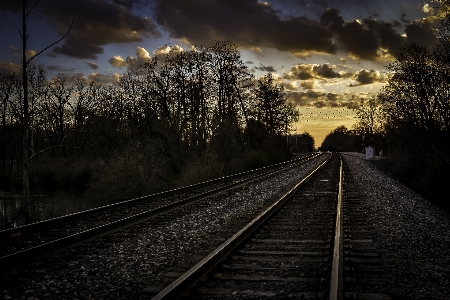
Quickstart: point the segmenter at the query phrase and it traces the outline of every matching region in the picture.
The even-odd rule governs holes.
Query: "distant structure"
[[[365,148],[366,155],[366,159],[374,159],[375,157],[375,148],[370,146]]]

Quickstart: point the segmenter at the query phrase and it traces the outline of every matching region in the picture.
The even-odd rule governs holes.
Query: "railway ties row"
[[[217,235],[210,235],[207,241],[197,240],[197,251],[187,251],[185,256],[179,256],[177,234],[169,235],[160,249],[173,249],[165,258],[175,263],[155,269],[143,269],[159,286],[146,286],[143,297],[153,296],[157,299],[174,299],[187,296],[193,299],[221,299],[241,297],[252,298],[280,298],[329,299],[333,285],[333,274],[338,272],[337,292],[330,299],[371,299],[386,300],[391,298],[383,293],[385,283],[381,260],[377,253],[371,229],[365,221],[366,217],[348,170],[344,167],[343,183],[339,180],[340,162],[337,155],[325,154],[330,158],[274,203],[268,206],[264,213],[259,214],[260,209],[255,210],[253,215],[231,222],[225,230],[217,230]],[[213,196],[204,203],[199,201],[171,210],[115,232],[106,234],[55,255],[53,260],[35,261],[36,267],[59,269],[61,263],[78,260],[83,254],[85,262],[91,259],[88,253],[96,253],[100,257],[111,244],[120,243],[125,239],[132,242],[139,241],[139,231],[154,232],[163,226],[173,233],[183,226],[182,235],[190,231],[189,220],[199,209],[206,211],[223,201]],[[336,201],[341,198],[341,218],[336,218]],[[340,236],[336,235],[337,219],[342,221]],[[335,240],[342,240],[340,251],[336,254]],[[149,236],[149,240],[158,241],[160,234]],[[140,264],[138,260],[119,263]],[[337,271],[335,267],[336,255],[339,259]],[[247,223],[258,214],[256,218]]]
[[[153,299],[174,299],[184,294],[193,299],[217,299],[233,297],[271,297],[282,298],[307,296],[311,299],[323,299],[328,296],[331,268],[332,243],[334,232],[336,190],[339,161],[335,155],[328,164],[324,163],[321,167],[316,169],[316,176],[311,175],[309,179],[302,182],[294,189],[273,205],[274,209],[261,214],[247,226],[250,230],[241,229],[242,236],[236,235],[223,244],[207,257],[188,270],[189,264],[180,265],[165,274],[167,283],[173,282]],[[159,291],[161,287],[148,286],[143,292],[151,294]],[[192,283],[198,280],[202,281],[191,288]],[[219,254],[223,258],[214,258],[214,254]],[[260,223],[261,227],[251,225]]]
[[[190,206],[191,210],[200,205],[197,201],[238,187],[254,181],[274,176],[280,172],[299,165],[317,157],[317,155],[308,155],[288,162],[273,166],[218,179],[188,187],[140,198],[134,199],[88,211],[4,231],[0,231],[0,265],[4,268],[22,263],[26,260],[32,261],[34,257],[49,253],[72,245],[136,223],[146,219],[186,205],[195,204]]]
[[[143,290],[144,294],[153,295],[155,299],[171,299],[182,298],[197,299],[262,298],[338,299],[366,299],[387,300],[391,299],[389,295],[383,294],[383,288],[386,283],[380,259],[373,244],[373,236],[368,225],[350,174],[347,168],[339,167],[339,161],[335,155],[319,172],[306,183],[302,184],[294,193],[286,197],[286,202],[275,211],[268,212],[268,216],[259,226],[249,231],[241,230],[243,237],[234,236],[222,244],[214,251],[207,256],[195,255],[186,260],[164,274],[166,286],[149,286]],[[256,223],[261,215],[251,222]],[[340,204],[336,210],[336,202]]]
[[[344,270],[343,281],[344,295],[345,299],[355,299],[364,300],[368,299],[383,300],[391,300],[390,296],[384,293],[384,289],[386,284],[385,274],[381,259],[375,245],[375,240],[372,226],[369,225],[367,216],[355,187],[355,184],[351,175],[348,167],[344,166],[344,171],[345,177],[343,199],[343,264]]]

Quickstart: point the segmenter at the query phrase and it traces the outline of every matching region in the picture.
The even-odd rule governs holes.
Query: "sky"
[[[314,136],[316,147],[320,146],[325,136],[337,127],[343,125],[350,129],[355,121],[354,109],[361,100],[374,97],[386,82],[387,75],[386,67],[400,48],[407,43],[418,43],[432,46],[434,39],[433,29],[434,15],[438,6],[437,2],[410,0],[272,0],[86,0],[28,0],[27,9],[35,8],[27,16],[27,49],[30,57],[62,38],[74,22],[67,37],[32,60],[34,63],[43,64],[47,67],[49,78],[61,73],[71,74],[80,73],[92,80],[107,83],[113,81],[128,69],[174,47],[190,50],[193,45],[209,45],[215,40],[229,40],[238,45],[242,59],[256,78],[272,73],[284,86],[290,102],[296,105],[300,113],[300,121],[293,126],[292,134],[307,132]],[[7,71],[20,68],[22,41],[20,36],[22,0],[0,0],[0,68]]]

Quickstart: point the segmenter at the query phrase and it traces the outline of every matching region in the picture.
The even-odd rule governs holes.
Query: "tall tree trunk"
[[[28,201],[29,197],[29,174],[28,170],[29,150],[29,115],[28,92],[27,64],[26,51],[27,34],[26,29],[26,0],[23,0],[22,31],[22,66],[23,88],[23,113],[22,130],[23,152],[22,160],[23,174],[23,189],[22,194],[25,201]]]

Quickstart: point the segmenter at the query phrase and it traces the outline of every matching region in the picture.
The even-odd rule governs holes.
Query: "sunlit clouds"
[[[121,68],[121,67],[125,67],[127,64],[125,60],[119,55],[117,55],[107,61],[112,65],[110,66]]]
[[[364,70],[360,70],[351,77],[359,83],[350,86],[372,84],[377,82],[381,82],[381,83],[385,82],[385,76],[378,71],[370,70],[371,71]]]
[[[193,0],[90,0],[68,1],[47,0],[38,2],[30,20],[30,38],[26,54],[27,60],[68,32],[73,18],[74,24],[66,38],[35,58],[32,62],[46,65],[50,77],[59,74],[82,74],[88,79],[110,84],[115,83],[120,75],[154,59],[159,60],[168,54],[209,45],[214,41],[228,40],[236,44],[249,71],[257,79],[269,73],[273,74],[276,82],[284,85],[288,100],[299,108],[302,115],[305,109],[335,110],[346,109],[349,114],[361,98],[375,97],[387,80],[385,67],[402,47],[410,42],[433,47],[436,41],[434,35],[439,3],[431,1],[406,0],[402,1],[303,0],[299,1],[287,0],[280,1],[244,0],[240,1],[218,0],[201,1]],[[21,1],[0,1],[0,11],[5,14],[0,23],[0,32],[4,37],[4,46],[0,51],[0,70],[4,72],[21,71],[21,41],[17,30],[21,28]],[[329,132],[339,119],[321,118],[323,119],[306,118],[301,122],[315,125],[305,130],[313,133],[318,127]],[[348,128],[352,119],[340,114],[336,114]]]

